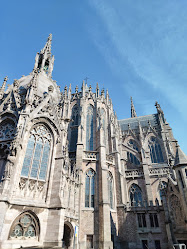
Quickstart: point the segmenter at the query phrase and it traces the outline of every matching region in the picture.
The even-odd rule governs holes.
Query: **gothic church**
[[[74,93],[70,87],[65,87],[63,93],[52,77],[54,58],[51,53],[51,43],[52,38],[50,34],[43,49],[36,55],[34,69],[29,75],[21,77],[6,88],[7,76],[0,89],[0,248],[4,249],[17,248],[33,248],[108,249],[170,249],[177,244],[187,245],[187,158],[180,148],[172,133],[172,130],[166,120],[160,105],[156,102],[155,114],[138,117],[131,98],[131,117],[123,120],[118,120],[111,101],[108,91],[100,90],[98,84],[95,91],[83,82],[80,91],[77,86]]]

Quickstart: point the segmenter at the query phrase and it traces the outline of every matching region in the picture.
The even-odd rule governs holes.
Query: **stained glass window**
[[[87,109],[86,127],[86,150],[91,151],[93,151],[93,107],[90,105]]]
[[[129,152],[127,152],[127,158],[129,162],[136,165],[140,165],[140,162],[135,155]]]
[[[28,140],[26,152],[24,160],[22,169],[21,176],[37,179],[45,180],[47,171],[50,153],[51,143],[51,139],[52,141],[51,135],[47,128],[42,125],[41,125],[34,128],[33,129],[30,134],[29,140]]]
[[[38,223],[34,217],[34,216],[27,212],[21,215],[15,220],[14,224],[11,229],[10,234],[10,238],[12,238],[17,239],[15,238],[24,239],[34,238],[39,235],[38,234],[39,230]]]
[[[136,142],[134,140],[130,139],[128,143],[130,147],[132,147],[134,150],[139,151],[138,146]]]
[[[109,198],[110,208],[113,209],[114,207],[114,203],[113,188],[113,177],[111,173],[108,173],[108,190]]]
[[[78,132],[78,107],[76,104],[72,109],[72,114],[71,118],[72,120],[70,125],[71,131],[70,141],[69,150],[72,152],[76,151],[77,144]]]
[[[164,161],[162,152],[161,147],[158,141],[155,137],[151,137],[151,139],[149,141],[149,147],[151,159],[152,163],[163,163]]]
[[[141,190],[139,186],[135,184],[132,184],[130,188],[130,192],[129,190],[130,194],[129,192],[130,196],[131,206],[142,206],[143,202],[142,201],[142,194]]]
[[[90,169],[89,169],[86,174],[85,183],[85,207],[94,207],[94,203],[95,187],[95,174],[94,170]]]

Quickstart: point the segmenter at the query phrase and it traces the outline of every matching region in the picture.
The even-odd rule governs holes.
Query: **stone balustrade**
[[[84,159],[87,160],[96,161],[97,159],[97,152],[91,151],[85,151],[84,154]]]
[[[138,177],[142,177],[143,175],[144,174],[142,169],[135,169],[133,170],[126,170],[125,172],[126,178],[133,178],[133,179]]]
[[[159,175],[164,176],[165,175],[166,176],[171,173],[171,169],[168,167],[156,167],[158,168],[153,168],[149,169],[149,175],[152,176],[158,176]]]

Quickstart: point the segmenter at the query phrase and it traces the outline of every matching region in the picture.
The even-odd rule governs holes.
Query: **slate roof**
[[[138,124],[140,121],[141,127],[147,127],[149,126],[148,122],[150,121],[151,126],[154,127],[158,125],[158,114],[150,114],[152,115],[141,116],[133,118],[124,119],[122,120],[118,120],[119,123],[121,127],[122,131],[128,130],[128,124],[130,124],[131,129],[136,129],[138,128]]]

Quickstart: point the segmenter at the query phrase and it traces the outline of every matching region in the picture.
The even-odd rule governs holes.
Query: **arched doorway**
[[[64,225],[64,232],[62,242],[63,240],[62,247],[62,248],[66,249],[70,249],[71,248],[73,233],[73,228],[71,224],[68,224],[67,221]]]

